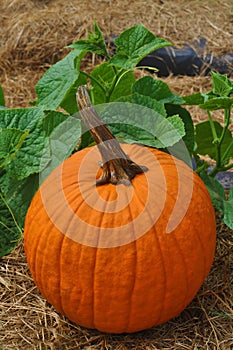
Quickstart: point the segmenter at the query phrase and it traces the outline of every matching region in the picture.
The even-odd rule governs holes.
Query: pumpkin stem
[[[131,181],[137,174],[142,173],[148,170],[148,168],[144,166],[140,166],[133,162],[125,153],[115,137],[99,117],[91,102],[87,89],[83,86],[78,88],[76,98],[82,119],[89,129],[92,136],[97,145],[102,157],[102,168],[103,172],[101,178],[96,181],[96,185],[101,185],[109,183],[116,184],[122,183],[126,185],[131,185]]]

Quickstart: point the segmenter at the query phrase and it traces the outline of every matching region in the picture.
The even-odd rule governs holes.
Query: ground
[[[10,0],[2,0],[0,6],[0,38],[1,42],[0,53],[0,80],[6,96],[6,106],[10,108],[25,107],[35,98],[35,84],[49,66],[63,57],[68,51],[65,46],[82,37],[86,37],[95,19],[107,37],[118,34],[123,30],[140,22],[155,34],[169,40],[178,48],[204,36],[208,42],[206,50],[217,56],[232,52],[233,26],[233,5],[232,0],[217,1],[197,0],[188,1],[180,0],[135,1],[109,0],[82,2],[78,0],[65,1],[61,0],[42,1]],[[101,349],[126,350],[130,349],[141,350],[161,349],[166,350],[226,350],[233,349],[233,281],[232,277],[233,265],[233,233],[218,220],[217,231],[217,245],[214,263],[209,275],[196,297],[180,316],[161,326],[132,335],[107,335],[75,325],[59,314],[43,299],[35,286],[28,270],[23,248],[23,240],[18,245],[12,253],[0,260],[0,349],[8,350],[67,349],[88,350]],[[184,95],[199,91],[207,91],[210,87],[210,77],[201,75],[193,77],[171,75],[164,79],[174,92]],[[91,69],[99,60],[94,56],[86,60],[86,69]],[[205,118],[197,109],[191,109],[193,120],[199,120]]]

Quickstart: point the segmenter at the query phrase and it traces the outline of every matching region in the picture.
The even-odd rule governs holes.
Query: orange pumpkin
[[[116,185],[109,183],[102,186],[95,186],[95,180],[101,175],[98,165],[99,155],[98,146],[87,148],[73,155],[52,172],[40,187],[32,201],[26,217],[24,238],[27,260],[35,282],[44,297],[60,312],[79,325],[112,333],[133,332],[145,329],[165,322],[178,315],[191,302],[210,270],[214,255],[216,235],[214,210],[207,189],[199,177],[183,162],[158,150],[137,145],[122,145],[123,151],[138,164],[142,164],[147,167],[148,171],[132,176],[132,186]]]

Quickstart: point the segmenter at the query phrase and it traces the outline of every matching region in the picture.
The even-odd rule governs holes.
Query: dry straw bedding
[[[97,1],[63,0],[39,1],[21,0],[0,0],[0,82],[3,86],[8,107],[27,107],[30,100],[35,98],[35,84],[49,66],[64,56],[67,52],[66,45],[82,37],[86,37],[93,24],[93,19],[96,19],[106,36],[117,34],[128,27],[141,22],[157,35],[172,41],[177,47],[181,47],[186,43],[191,43],[193,39],[203,37],[207,39],[207,50],[219,56],[233,51],[233,0],[218,1],[182,0],[138,1],[108,0]],[[179,317],[159,327],[131,335],[105,335],[95,331],[81,328],[56,313],[50,305],[43,299],[34,285],[28,270],[23,250],[23,242],[20,242],[16,250],[0,261],[0,350],[69,349],[85,350],[102,349],[125,350],[129,349],[146,350],[160,349],[167,350],[216,350],[233,350],[233,234],[224,225],[218,223],[217,230],[218,234],[216,255],[212,270],[205,283],[194,300]],[[199,91],[207,91],[210,86],[210,77],[173,77],[164,78],[173,91],[182,95]],[[84,69],[90,69],[98,62],[93,56],[84,63]],[[197,109],[192,109],[194,121],[205,118]]]

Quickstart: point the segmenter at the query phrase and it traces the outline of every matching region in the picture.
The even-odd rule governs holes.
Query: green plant
[[[1,231],[0,248],[0,256],[9,252],[15,245],[22,235],[22,229],[29,204],[38,187],[40,174],[49,166],[50,171],[75,151],[86,147],[93,143],[90,133],[85,131],[80,118],[72,118],[78,111],[75,96],[78,86],[88,84],[92,103],[98,105],[122,102],[126,105],[135,104],[153,111],[160,117],[158,126],[159,132],[155,138],[154,130],[150,132],[139,126],[130,125],[126,127],[123,122],[110,125],[115,135],[124,142],[135,142],[142,143],[148,146],[162,149],[166,152],[172,147],[179,146],[181,142],[185,143],[190,157],[194,155],[198,165],[198,171],[208,186],[214,203],[223,215],[223,221],[232,228],[233,189],[226,200],[223,188],[213,177],[218,171],[232,167],[227,163],[232,154],[232,147],[225,148],[226,143],[233,141],[228,129],[230,119],[232,84],[226,77],[213,73],[213,91],[208,94],[200,94],[182,98],[176,94],[172,93],[168,85],[160,80],[149,76],[136,80],[134,73],[142,58],[158,48],[171,45],[168,41],[156,37],[141,24],[128,29],[115,39],[116,51],[113,55],[106,44],[102,33],[95,22],[94,29],[85,40],[79,40],[70,46],[71,52],[64,58],[49,68],[36,85],[37,100],[32,103],[34,107],[19,109],[6,109],[2,89],[0,91],[0,143],[1,147],[0,158],[0,227]],[[218,140],[215,136],[216,161],[217,165],[209,176],[206,163],[201,163],[196,152],[206,152],[200,142],[203,131],[207,130],[207,126],[196,127],[196,133],[189,111],[184,108],[185,104],[194,104],[195,102],[209,111],[220,107],[225,109],[225,125],[220,134],[215,122],[208,122],[216,132]],[[90,73],[81,70],[80,65],[88,51],[102,56],[103,62]],[[59,142],[50,143],[55,131],[59,136]],[[53,153],[55,147],[57,151],[58,158],[54,160]],[[128,123],[126,114],[124,123]],[[109,113],[103,114],[103,119]]]

